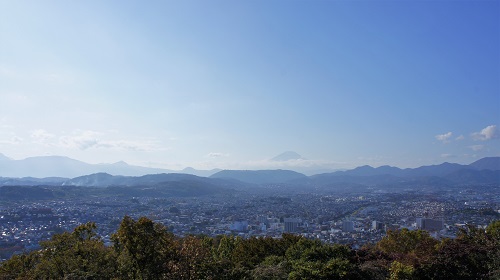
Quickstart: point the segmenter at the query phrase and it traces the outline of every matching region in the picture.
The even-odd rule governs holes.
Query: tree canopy
[[[454,239],[435,240],[426,231],[392,230],[378,243],[355,250],[345,245],[327,244],[290,234],[283,234],[282,238],[254,237],[248,239],[232,236],[196,236],[176,237],[164,226],[144,217],[137,220],[125,216],[118,229],[112,236],[113,245],[108,247],[96,233],[96,225],[92,223],[82,224],[70,232],[54,235],[50,240],[42,242],[40,250],[14,256],[0,265],[0,279],[228,279],[500,279],[500,221],[495,221],[485,229],[470,227],[465,229]]]

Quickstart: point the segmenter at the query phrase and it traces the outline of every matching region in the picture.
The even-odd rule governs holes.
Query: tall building
[[[385,228],[385,224],[377,221],[373,221],[372,224],[372,229],[375,230],[384,230]]]
[[[268,217],[260,215],[261,216],[257,216],[257,220],[258,222],[266,225],[267,226],[269,226],[269,221]]]
[[[284,218],[284,231],[290,233],[297,232],[297,228],[301,220],[297,218]]]
[[[354,223],[351,221],[343,221],[342,227],[342,231],[347,232],[353,232],[354,230]]]
[[[434,231],[438,231],[442,229],[443,229],[443,222],[444,221],[440,220],[425,218],[417,218],[416,221],[417,228],[425,230]]]

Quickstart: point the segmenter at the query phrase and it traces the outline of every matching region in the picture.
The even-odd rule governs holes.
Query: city
[[[0,250],[2,261],[13,255],[39,248],[39,241],[48,240],[54,234],[73,230],[76,226],[91,221],[97,224],[97,231],[107,245],[111,245],[110,235],[115,232],[124,216],[129,216],[135,219],[144,216],[164,225],[177,236],[196,235],[235,235],[247,238],[254,236],[266,236],[280,238],[283,233],[288,232],[329,243],[347,244],[354,248],[379,241],[389,229],[394,230],[403,228],[428,230],[434,238],[453,238],[459,229],[467,225],[483,227],[500,218],[500,191],[498,186],[470,186],[439,191],[404,190],[397,192],[374,191],[350,193],[287,191],[287,185],[272,186],[266,191],[240,191],[211,195],[184,197],[136,197],[124,195],[108,196],[77,196],[64,199],[21,201],[9,201],[0,205]]]

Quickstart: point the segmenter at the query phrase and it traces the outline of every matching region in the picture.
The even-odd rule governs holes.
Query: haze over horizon
[[[270,169],[297,166],[332,169],[388,165],[402,168],[451,162],[467,164],[483,157],[500,156],[500,1],[429,1],[407,2],[385,1],[362,2],[334,1],[154,1],[143,3],[128,1],[0,1],[0,145],[0,153],[14,159],[48,155],[64,156],[90,163],[111,163],[121,161],[134,165],[180,170],[188,166],[199,169]],[[272,159],[284,151],[294,151],[304,158],[277,160]]]

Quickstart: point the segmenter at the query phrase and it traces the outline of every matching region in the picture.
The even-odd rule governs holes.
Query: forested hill
[[[247,239],[231,236],[206,237],[200,236],[174,237],[167,228],[146,218],[135,220],[125,217],[116,233],[112,237],[113,245],[108,248],[96,234],[96,227],[93,222],[78,226],[73,232],[54,235],[51,240],[41,243],[42,249],[27,254],[17,255],[0,264],[0,279],[500,279],[500,221],[493,222],[486,229],[466,228],[454,239],[435,240],[426,231],[391,231],[378,243],[355,250],[346,245],[327,244],[286,233],[279,239],[254,237]]]

